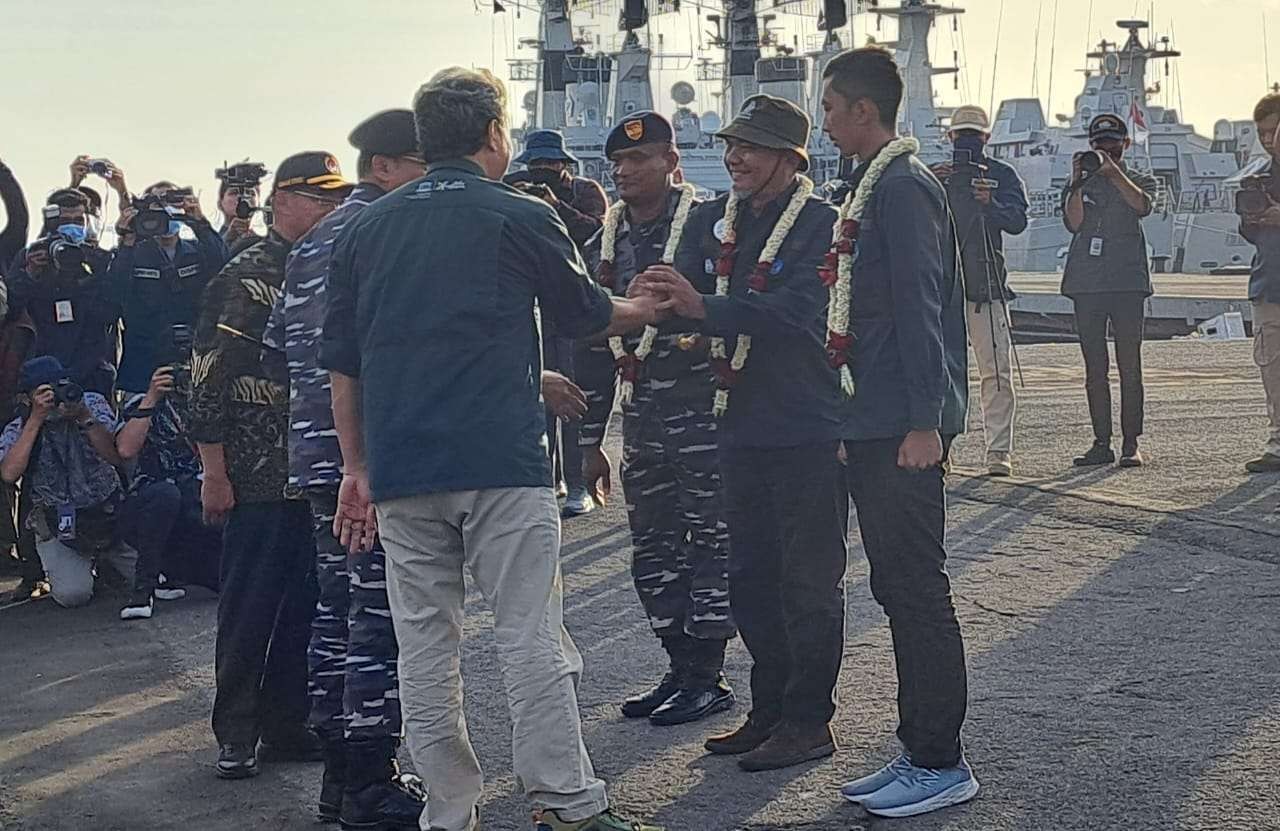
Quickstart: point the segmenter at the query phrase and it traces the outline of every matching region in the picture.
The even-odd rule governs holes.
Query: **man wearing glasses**
[[[395,754],[401,730],[397,666],[398,650],[387,597],[384,550],[379,542],[368,555],[350,559],[332,531],[343,462],[333,418],[329,374],[319,366],[319,344],[327,306],[326,283],[334,245],[342,230],[376,199],[423,175],[427,166],[418,151],[412,111],[396,108],[375,114],[357,126],[348,139],[359,152],[357,167],[359,182],[344,202],[297,242],[285,265],[285,284],[268,321],[264,343],[274,351],[267,360],[287,369],[289,388],[288,485],[305,493],[312,514],[319,596],[308,655],[311,708],[309,722],[324,747],[325,766],[318,808],[320,818],[354,827],[415,827],[424,805],[420,797],[405,790],[396,777]]]
[[[286,498],[289,391],[287,385],[269,376],[264,365],[262,338],[267,321],[284,282],[289,251],[349,194],[353,186],[342,178],[336,157],[322,151],[292,155],[278,166],[272,196],[273,220],[267,237],[236,256],[206,288],[196,331],[192,370],[193,388],[189,434],[198,446],[204,472],[201,499],[205,522],[217,526],[225,522],[215,662],[217,691],[213,709],[213,728],[221,749],[216,773],[222,778],[244,778],[257,774],[257,742],[262,738],[262,755],[277,760],[319,760],[319,745],[308,729],[307,647],[316,599],[311,513],[305,500]]]

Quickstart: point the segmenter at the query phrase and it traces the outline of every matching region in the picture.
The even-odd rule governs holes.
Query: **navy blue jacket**
[[[328,304],[321,341],[321,367],[361,380],[365,441],[372,494],[376,501],[440,492],[519,487],[550,487],[551,479],[541,387],[541,353],[534,303],[564,337],[579,338],[600,334],[609,324],[612,304],[607,292],[591,280],[564,223],[546,203],[486,177],[478,166],[466,159],[433,163],[426,176],[385,196],[363,210],[342,232],[334,250],[327,283]]]
[[[153,240],[138,240],[132,245],[119,245],[111,262],[109,277],[115,302],[120,306],[124,326],[123,347],[118,380],[120,390],[142,392],[148,388],[152,374],[170,344],[171,326],[181,324],[195,328],[203,289],[227,261],[227,249],[221,238],[207,222],[192,222],[190,226],[196,235],[196,240],[179,239],[172,261]]]
[[[885,171],[862,217],[852,284],[851,330],[855,336],[850,363],[857,389],[847,408],[845,440],[895,439],[915,430],[935,430],[950,434],[962,432],[967,411],[967,350],[964,310],[963,278],[956,264],[956,246],[944,190],[929,170],[913,155],[896,158]],[[855,188],[869,165],[863,164],[850,182]]]
[[[1241,221],[1240,234],[1255,246],[1255,254],[1252,261],[1248,292],[1249,299],[1257,302],[1280,303],[1280,229],[1265,228],[1255,223]],[[1262,176],[1271,176],[1274,164],[1269,159],[1255,174]],[[1274,191],[1271,198],[1276,199],[1277,195]]]
[[[1008,286],[1008,274],[1003,247],[1004,234],[1015,235],[1023,233],[1028,225],[1028,201],[1024,184],[1015,169],[1003,162],[984,156],[976,162],[984,169],[979,172],[971,168],[959,168],[946,181],[948,201],[955,220],[966,281],[966,296],[969,301],[979,303],[1011,299],[1015,296]],[[993,191],[990,204],[982,207],[973,197],[972,180],[980,176],[998,182],[998,187]]]
[[[836,211],[816,197],[810,197],[777,255],[766,292],[750,291],[748,281],[768,238],[795,191],[793,186],[756,216],[746,204],[739,206],[737,225],[737,254],[728,297],[705,297],[706,318],[696,324],[704,334],[725,337],[727,354],[732,355],[738,333],[752,336],[752,348],[740,378],[730,393],[728,411],[720,420],[717,439],[722,448],[787,448],[840,439],[842,402],[836,373],[828,363],[825,350],[827,291],[817,272],[830,246]],[[727,195],[701,205],[691,213],[674,265],[703,294],[714,295],[716,261],[721,243],[715,234],[716,223],[724,217]]]

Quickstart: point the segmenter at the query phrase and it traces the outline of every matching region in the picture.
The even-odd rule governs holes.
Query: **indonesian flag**
[[[1131,132],[1135,144],[1146,145],[1149,137],[1149,130],[1145,115],[1139,106],[1136,97],[1131,103],[1130,119],[1132,126]]]

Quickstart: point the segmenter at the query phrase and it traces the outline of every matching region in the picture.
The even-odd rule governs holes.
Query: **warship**
[[[523,97],[524,123],[515,138],[532,129],[560,129],[586,175],[613,189],[602,145],[609,129],[630,113],[654,108],[671,114],[685,178],[705,192],[722,193],[730,184],[714,134],[748,97],[761,91],[793,100],[812,116],[811,175],[817,183],[833,189],[849,166],[821,130],[821,80],[826,61],[854,43],[854,20],[864,15],[896,23],[896,36],[889,40],[867,39],[893,51],[904,75],[904,98],[897,128],[921,141],[921,158],[930,165],[952,157],[946,130],[952,109],[939,105],[934,79],[958,74],[960,67],[935,65],[929,40],[942,18],[954,21],[965,9],[924,0],[900,0],[893,6],[870,0],[504,0],[537,12],[537,36],[519,41],[536,57],[510,60],[510,80],[530,87]],[[1134,140],[1128,164],[1153,173],[1161,184],[1153,214],[1144,222],[1155,272],[1218,273],[1247,268],[1253,249],[1240,236],[1232,204],[1242,179],[1262,153],[1251,120],[1219,120],[1211,137],[1201,135],[1172,108],[1154,103],[1161,87],[1147,78],[1158,61],[1168,76],[1171,62],[1181,56],[1166,37],[1144,42],[1148,21],[1120,20],[1124,42],[1103,42],[1092,52],[1073,111],[1050,125],[1038,97],[1003,100],[993,118],[990,154],[1016,167],[1026,184],[1032,209],[1028,231],[1007,241],[1006,254],[1011,271],[1060,272],[1070,239],[1061,219],[1061,195],[1069,177],[1074,153],[1087,147],[1087,124],[1099,113],[1114,113],[1129,123]],[[692,20],[700,36],[684,50],[669,51],[652,23],[676,14]],[[681,77],[669,88],[670,104],[655,99],[655,79],[664,73]]]

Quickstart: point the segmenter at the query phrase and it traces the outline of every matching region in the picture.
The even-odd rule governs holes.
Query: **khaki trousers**
[[[407,741],[417,772],[430,786],[422,828],[443,831],[476,831],[483,776],[471,743],[463,710],[459,652],[464,620],[464,564],[493,610],[495,639],[512,722],[513,771],[536,806],[555,809],[564,821],[584,820],[608,808],[604,783],[595,776],[583,739],[575,689],[583,667],[581,656],[563,625],[559,512],[551,488],[510,488],[433,494],[385,501],[376,505],[381,538],[386,550],[388,596],[399,648],[399,688]]]
[[[1011,337],[1006,306],[1003,302],[994,304],[966,302],[969,338],[976,356],[980,377],[981,399],[988,464],[1010,461],[1013,450],[1013,434],[1016,406],[1016,401],[1011,363]]]
[[[1270,426],[1270,434],[1265,449],[1266,453],[1280,456],[1280,303],[1254,302],[1253,307],[1254,359],[1260,370],[1267,401]]]

